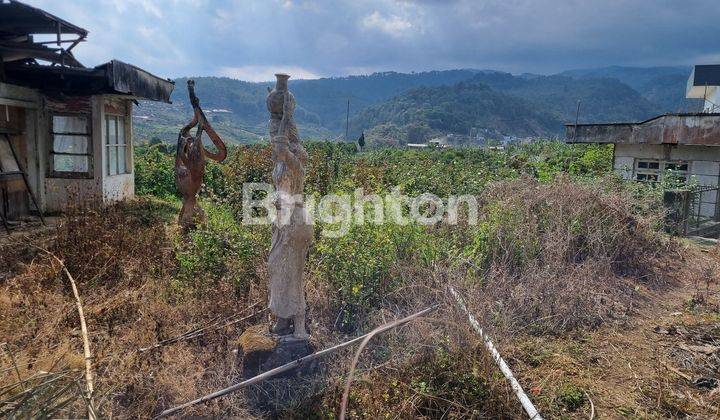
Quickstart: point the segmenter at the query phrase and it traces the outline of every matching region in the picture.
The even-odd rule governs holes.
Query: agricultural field
[[[364,194],[449,197],[470,196],[478,203],[477,217],[460,210],[456,223],[351,223],[346,226],[331,216],[317,222],[305,272],[310,329],[317,348],[326,348],[360,335],[388,321],[437,304],[435,312],[373,339],[360,357],[348,404],[348,418],[521,418],[524,414],[513,392],[447,289],[451,285],[465,297],[468,307],[487,332],[544,418],[717,418],[720,414],[720,395],[717,391],[720,308],[718,304],[718,250],[663,233],[662,187],[626,182],[612,172],[612,149],[608,146],[572,146],[546,140],[492,151],[473,148],[413,151],[392,149],[358,152],[353,144],[308,141],[307,196],[351,196],[360,188]],[[243,183],[271,183],[272,162],[267,144],[232,146],[225,164],[209,164],[201,197],[206,219],[185,234],[176,224],[180,204],[173,178],[174,153],[162,144],[136,146],[135,173],[137,200],[102,208],[78,206],[59,216],[54,226],[0,244],[0,417],[84,417],[89,403],[83,398],[84,366],[80,325],[68,273],[75,279],[82,299],[92,353],[96,411],[100,417],[149,418],[171,407],[238,382],[237,341],[244,329],[267,320],[267,262],[271,226],[244,223]],[[178,416],[336,418],[353,351],[350,347],[322,361],[318,373],[290,386],[282,380],[188,408]],[[343,211],[342,203],[328,211]]]

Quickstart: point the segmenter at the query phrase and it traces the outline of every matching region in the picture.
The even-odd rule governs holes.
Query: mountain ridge
[[[690,70],[686,67],[643,68],[611,66],[605,68],[568,70],[554,75],[541,75],[526,73],[515,75],[499,71],[470,69],[442,70],[415,73],[379,72],[363,76],[351,76],[291,81],[291,88],[298,101],[296,116],[303,138],[334,139],[344,137],[347,101],[350,100],[351,133],[353,139],[360,131],[374,128],[364,125],[371,121],[380,126],[391,123],[392,118],[359,116],[366,110],[390,102],[384,109],[397,108],[397,98],[416,88],[434,88],[432,94],[447,99],[457,84],[464,82],[485,85],[493,91],[488,98],[526,111],[519,117],[528,116],[529,120],[518,119],[516,124],[502,124],[491,129],[503,134],[522,136],[528,135],[527,127],[538,126],[545,135],[561,134],[561,130],[546,132],[547,124],[536,125],[539,115],[546,113],[559,122],[574,121],[577,101],[581,101],[580,120],[587,122],[629,121],[646,118],[660,113],[689,109],[697,103],[684,99],[684,84]],[[193,77],[202,105],[219,133],[231,143],[257,142],[266,137],[267,118],[265,95],[272,82],[247,82],[225,77]],[[187,101],[186,78],[178,78],[172,97],[173,104],[161,104],[142,101],[136,112],[135,122],[139,141],[155,138],[172,143],[180,129],[191,117],[191,109]],[[502,119],[502,115],[492,115],[495,109],[483,108],[488,115],[480,120],[489,121]]]

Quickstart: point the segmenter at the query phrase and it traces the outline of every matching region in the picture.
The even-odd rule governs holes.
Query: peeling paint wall
[[[125,165],[128,169],[129,173],[123,174],[110,175],[107,170],[109,157],[107,147],[104,146],[107,141],[106,135],[107,135],[106,127],[103,128],[101,142],[103,146],[102,164],[103,169],[102,174],[103,202],[108,203],[123,200],[134,197],[134,183],[132,121],[132,101],[107,95],[103,97],[104,104],[101,119],[104,123],[106,120],[106,115],[120,115],[124,117],[124,124],[123,128],[127,146],[126,148]]]
[[[689,163],[689,175],[691,180],[700,185],[716,186],[720,184],[720,147],[706,146],[671,145],[662,145],[616,144],[614,154],[614,169],[626,179],[633,179],[636,159],[667,161],[680,161]],[[704,193],[701,205],[701,216],[711,217],[714,215],[718,197],[716,191]]]
[[[116,95],[99,95],[80,97],[49,97],[41,95],[31,89],[0,83],[0,112],[5,116],[4,106],[12,107],[13,123],[21,127],[23,132],[13,143],[22,154],[23,162],[30,184],[43,211],[63,211],[67,206],[89,203],[108,203],[134,197],[133,149],[132,144],[132,101],[124,97]],[[57,112],[62,113],[87,115],[90,119],[91,165],[92,169],[90,175],[84,178],[76,178],[51,176],[51,153],[53,142],[51,127],[52,115]],[[123,127],[126,143],[125,165],[129,173],[110,175],[107,169],[108,155],[106,144],[106,115],[116,115],[124,117]]]

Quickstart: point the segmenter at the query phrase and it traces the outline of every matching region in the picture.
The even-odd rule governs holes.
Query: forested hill
[[[562,121],[552,114],[520,98],[495,90],[484,84],[472,80],[451,86],[424,87],[416,88],[382,103],[368,107],[352,120],[353,136],[361,130],[366,130],[370,141],[376,143],[383,142],[391,144],[401,144],[409,142],[422,142],[433,136],[445,133],[467,134],[474,128],[484,129],[485,134],[493,136],[509,133],[519,136],[548,136],[558,134],[562,128]]]
[[[579,118],[583,121],[609,122],[642,120],[663,112],[660,106],[652,103],[631,87],[613,78],[585,78],[579,79],[560,75],[546,76],[539,76],[531,78],[514,76],[507,73],[487,73],[474,76],[473,81],[484,83],[496,90],[522,98],[539,108],[550,112],[564,122],[574,121],[577,113],[577,102],[581,101]]]
[[[645,68],[641,67],[608,66],[599,68],[569,70],[559,74],[579,79],[598,78],[614,78],[636,90],[645,98],[662,108],[664,112],[691,112],[701,109],[702,101],[694,99],[685,99],[685,91],[688,78],[692,70],[691,66],[670,66]]]
[[[326,78],[314,80],[290,80],[291,88],[298,102],[296,117],[303,137],[334,138],[344,132],[347,103],[349,99],[351,116],[370,105],[383,101],[418,86],[451,85],[474,76],[478,70],[449,70],[405,74],[393,72],[375,73],[368,76],[353,76],[338,78]],[[195,77],[196,90],[204,109],[211,110],[208,114],[223,136],[233,142],[255,141],[266,134],[268,117],[265,102],[268,87],[272,87],[273,82],[251,83],[228,78],[210,77]],[[187,97],[186,78],[175,79],[176,86],[171,99],[173,104],[163,104],[143,101],[136,112],[138,116],[135,120],[139,139],[157,137],[163,140],[174,142],[179,128],[189,120],[191,111]]]
[[[640,120],[659,113],[691,108],[695,103],[682,99],[689,69],[672,67],[642,69],[618,67],[600,69],[573,70],[552,76],[525,74],[517,76],[496,71],[456,70],[409,73],[386,72],[369,75],[309,80],[291,80],[291,88],[298,100],[297,119],[303,138],[335,139],[344,135],[347,103],[350,99],[351,134],[354,138],[360,130],[383,129],[386,134],[399,130],[409,134],[407,124],[420,124],[425,134],[450,133],[468,134],[468,126],[500,135],[553,135],[562,133],[561,122],[574,121],[578,100],[581,100],[580,121],[597,122]],[[203,107],[222,136],[232,143],[255,141],[266,135],[268,117],[264,102],[268,87],[273,82],[251,83],[227,78],[196,77],[196,88]],[[186,79],[176,79],[176,88],[172,96],[173,104],[142,102],[135,113],[136,140],[143,141],[155,137],[174,143],[178,130],[190,119],[190,107],[187,100]],[[435,110],[443,109],[441,122],[431,103],[423,102],[418,98],[429,101],[440,100]],[[454,100],[472,102],[476,108],[471,110],[467,103],[452,104]],[[464,92],[460,95],[457,89],[459,82],[465,82]],[[509,118],[508,111],[523,110]],[[463,119],[474,114],[472,123]],[[407,97],[408,91],[421,88]],[[438,131],[426,127],[441,127]],[[476,86],[469,92],[468,86]]]

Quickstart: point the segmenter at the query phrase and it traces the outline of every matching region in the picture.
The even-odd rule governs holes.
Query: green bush
[[[193,282],[202,284],[208,284],[223,278],[233,282],[240,289],[246,288],[255,278],[255,268],[261,262],[257,260],[263,256],[262,251],[267,248],[269,241],[269,226],[241,226],[235,219],[231,211],[222,205],[211,205],[206,207],[206,221],[196,229],[189,232],[186,237],[179,237],[175,247],[175,257],[178,264],[179,274],[178,278],[183,282]]]
[[[338,293],[335,305],[341,312],[341,321],[343,329],[353,329],[361,316],[379,302],[385,294],[398,286],[397,280],[391,277],[391,265],[396,261],[398,250],[388,226],[380,226],[367,224],[363,226],[354,226],[347,235],[337,238],[320,237],[315,244],[315,257],[319,263],[321,275]]]
[[[137,195],[152,195],[161,198],[170,198],[179,197],[174,178],[174,159],[160,143],[153,145],[140,145],[135,147],[134,151],[135,191]]]

